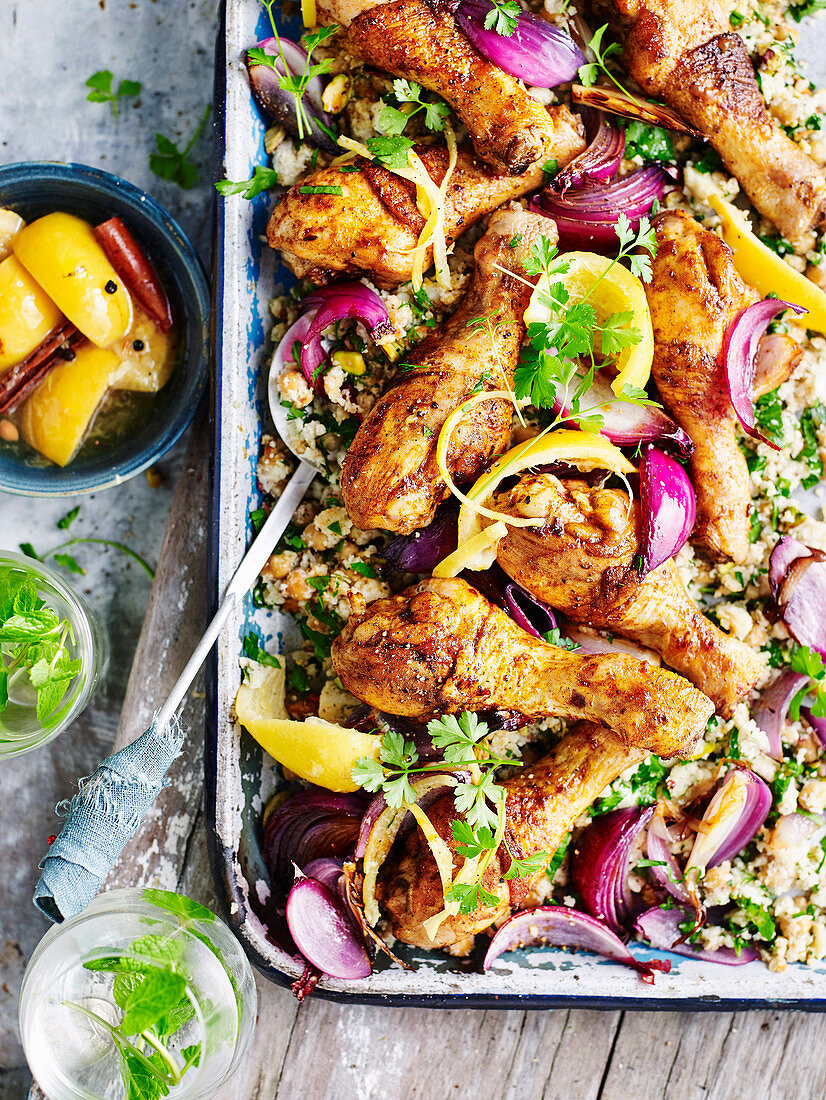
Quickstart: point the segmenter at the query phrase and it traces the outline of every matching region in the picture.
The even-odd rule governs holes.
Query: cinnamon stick
[[[70,321],[64,321],[62,325],[52,331],[25,360],[13,366],[0,376],[0,415],[13,411],[45,378],[55,367],[73,356],[68,354],[84,337]]]

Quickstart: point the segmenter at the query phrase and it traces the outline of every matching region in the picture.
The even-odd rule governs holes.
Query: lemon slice
[[[239,722],[271,756],[286,768],[307,781],[336,792],[354,792],[360,787],[352,778],[352,769],[361,757],[378,757],[380,738],[313,717],[302,722],[289,719],[283,705],[283,669],[272,668],[252,681],[241,685],[235,698],[235,711]]]
[[[490,567],[496,559],[496,549],[499,542],[509,532],[505,521],[498,521],[474,535],[433,568],[433,578],[448,578],[457,576],[464,570],[481,571]]]
[[[483,503],[490,498],[504,479],[531,467],[551,463],[564,463],[572,465],[583,471],[602,469],[625,475],[634,472],[635,468],[615,445],[601,435],[573,430],[560,430],[547,435],[541,434],[518,445],[500,457],[485,474],[480,477],[466,495],[459,514],[458,538],[460,548],[482,531],[481,516],[489,513]],[[537,525],[540,520],[530,520],[531,525]],[[510,522],[509,517],[501,517]]]
[[[616,361],[617,374],[612,383],[613,393],[619,396],[627,383],[642,390],[648,381],[652,364],[654,345],[652,324],[644,289],[640,280],[621,264],[595,253],[581,251],[568,253],[562,257],[569,265],[567,272],[554,277],[555,281],[561,281],[570,295],[570,305],[586,298],[596,311],[598,325],[603,325],[610,315],[619,312],[632,312],[633,318],[629,325],[640,333],[641,339],[638,344],[622,350]],[[550,310],[542,303],[541,294],[548,291],[548,278],[543,275],[533,293],[524,316],[525,323],[546,322],[550,319]],[[599,351],[599,333],[594,347]]]
[[[780,257],[758,239],[752,231],[748,218],[744,213],[717,194],[712,194],[708,201],[720,217],[723,240],[732,250],[735,267],[745,282],[755,287],[765,299],[771,294],[805,308],[809,312],[801,316],[786,315],[785,321],[826,334],[826,294],[813,282],[792,268]]]
[[[317,26],[318,21],[317,17],[316,0],[301,0],[301,12],[303,25],[307,28],[313,28]]]

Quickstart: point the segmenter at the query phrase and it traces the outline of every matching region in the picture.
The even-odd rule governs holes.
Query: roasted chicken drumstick
[[[436,460],[437,439],[447,417],[480,385],[491,391],[511,387],[524,331],[523,316],[532,288],[507,273],[521,273],[532,244],[541,235],[556,237],[554,223],[541,215],[528,213],[517,207],[504,207],[492,216],[487,231],[475,247],[475,277],[455,313],[407,356],[413,368],[406,371],[368,413],[344,459],[341,478],[343,500],[352,521],[362,529],[378,528],[408,534],[429,524],[439,503],[449,494]],[[454,481],[467,482],[478,476],[490,458],[501,453],[509,444],[512,413],[511,401],[496,399],[476,404],[454,431],[447,462]]]
[[[713,711],[711,702],[679,675],[624,655],[581,657],[530,636],[461,578],[425,580],[397,596],[379,600],[365,610],[355,610],[332,647],[333,666],[346,689],[365,702],[391,714],[422,718],[444,713],[495,709],[516,710],[535,719],[552,715],[577,718],[588,717],[613,730],[626,743],[668,756],[690,753]]]
[[[652,373],[665,407],[690,436],[695,448],[689,463],[697,499],[697,522],[692,540],[710,560],[744,562],[748,552],[750,493],[748,468],[738,445],[737,417],[731,403],[721,359],[725,330],[740,310],[757,301],[757,293],[745,284],[737,272],[729,248],[713,233],[703,229],[689,216],[677,211],[660,214],[655,219],[657,248],[651,280],[645,287],[654,330],[655,346]],[[755,397],[776,387],[785,377],[764,368],[756,378]],[[780,360],[787,377],[799,357],[792,352]]]
[[[822,220],[826,203],[826,183],[815,162],[790,139],[768,113],[745,44],[739,35],[730,31],[727,7],[718,3],[689,0],[598,0],[598,10],[607,10],[617,36],[624,44],[623,64],[646,95],[663,97],[686,121],[706,136],[760,213],[773,222],[785,237],[795,242]]]
[[[416,187],[379,165],[358,158],[358,171],[343,173],[335,166],[321,169],[294,186],[273,210],[267,229],[268,240],[297,276],[321,284],[342,273],[368,276],[377,286],[392,287],[410,280],[413,267],[413,251],[425,222],[415,202]],[[544,173],[539,165],[520,176],[496,175],[479,162],[469,146],[461,146],[445,199],[445,236],[449,244],[464,231],[509,199],[515,199],[541,186]],[[443,142],[415,147],[433,181],[441,185],[448,165],[448,151]],[[556,108],[560,132],[567,129],[570,152],[559,164],[567,162],[584,144],[566,107]],[[307,193],[307,188],[341,188],[342,194]],[[432,261],[432,247],[428,252],[425,270]]]
[[[379,882],[378,896],[389,919],[392,932],[401,941],[426,948],[459,946],[520,906],[545,868],[529,879],[503,880],[511,860],[508,851],[518,859],[546,851],[549,861],[572,824],[612,780],[647,756],[644,749],[629,747],[613,733],[590,722],[582,722],[573,727],[550,754],[533,766],[526,766],[502,785],[506,788],[507,852],[503,846],[492,860],[482,880],[483,888],[500,899],[498,905],[482,907],[471,913],[448,916],[430,938],[422,923],[445,909],[440,877],[434,860],[418,829],[411,831],[399,860],[388,868]],[[450,825],[456,814],[452,794],[443,796],[429,808],[428,815],[435,828],[454,853],[454,876],[464,862],[457,855]]]
[[[495,509],[512,515],[542,518],[547,522],[541,528],[511,528],[497,548],[497,561],[511,578],[541,600],[573,620],[629,638],[659,652],[666,664],[687,678],[713,701],[719,713],[729,716],[735,704],[745,697],[764,671],[764,662],[750,647],[724,633],[698,611],[670,559],[640,580],[632,565],[639,548],[636,508],[624,491],[590,486],[579,480],[560,481],[548,474],[523,477],[514,489],[495,497]]]
[[[449,7],[418,0],[398,0],[377,4],[347,0],[320,0],[316,13],[321,24],[338,23],[346,28],[346,49],[354,56],[383,71],[411,80],[439,94],[455,111],[468,130],[478,155],[499,172],[519,175],[553,157],[566,159],[568,147],[566,134],[559,148],[559,128],[543,105],[529,95],[520,82],[481,56],[459,29]]]

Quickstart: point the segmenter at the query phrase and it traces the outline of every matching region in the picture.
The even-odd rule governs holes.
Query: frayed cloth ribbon
[[[59,923],[81,912],[97,893],[104,879],[161,790],[169,784],[165,774],[180,752],[184,731],[174,719],[160,731],[153,725],[134,742],[105,759],[92,775],[80,780],[78,792],[71,801],[58,804],[57,813],[66,818],[63,828],[39,866],[42,870],[34,895],[34,904],[52,921]]]

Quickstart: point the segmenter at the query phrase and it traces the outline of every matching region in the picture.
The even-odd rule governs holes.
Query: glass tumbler
[[[252,1035],[256,1011],[256,990],[251,966],[230,929],[209,910],[182,895],[160,890],[122,889],[98,895],[82,913],[47,932],[35,950],[23,978],[18,1017],[23,1046],[33,1076],[50,1100],[124,1100],[133,1095],[129,1083],[154,1075],[160,1083],[136,1093],[185,1100],[208,1100],[224,1085],[240,1063]],[[160,1019],[156,1009],[166,995]]]

